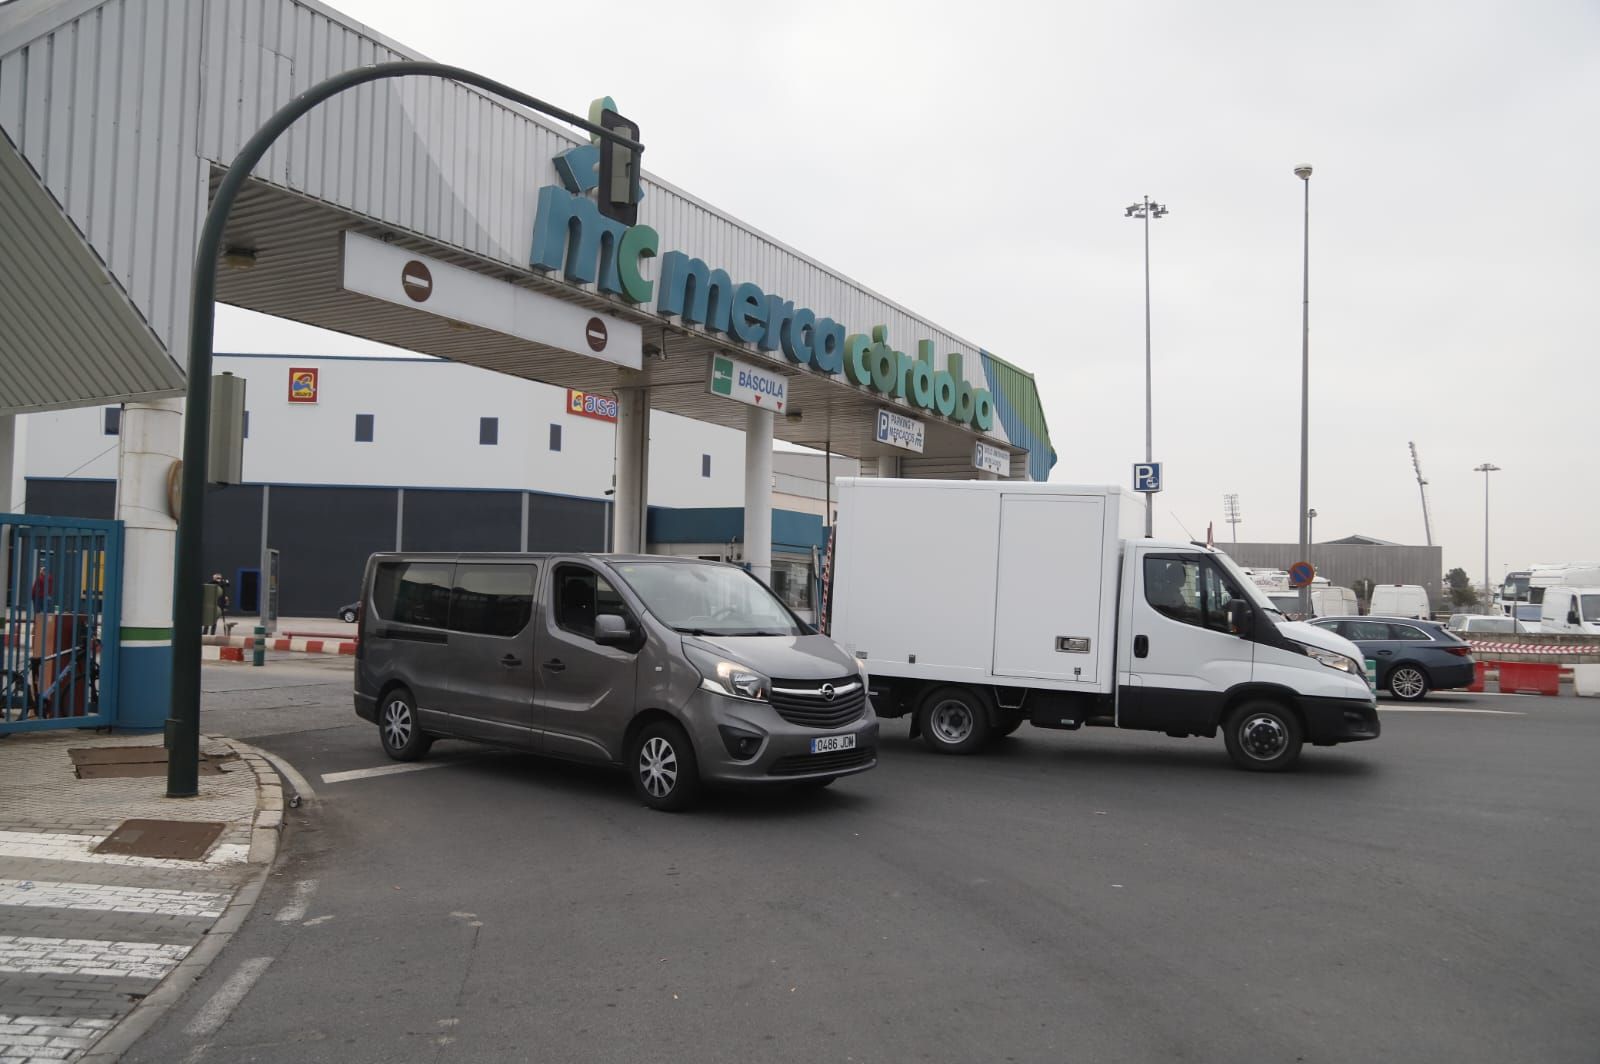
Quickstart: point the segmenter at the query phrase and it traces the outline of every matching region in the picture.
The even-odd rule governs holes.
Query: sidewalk
[[[21,734],[0,740],[0,1064],[77,1059],[143,1002],[181,965],[186,970],[170,980],[180,990],[216,950],[211,946],[190,956],[224,916],[237,894],[260,879],[274,852],[282,814],[282,788],[272,767],[248,747],[208,735],[201,749],[217,772],[201,772],[199,798],[166,800],[164,765],[147,776],[95,778],[96,773],[129,771],[118,765],[75,768],[71,750],[99,759],[148,756],[161,745],[160,735],[112,736],[76,731]],[[186,841],[193,847],[192,857],[152,856],[151,851],[172,852]],[[210,934],[218,949],[227,936]],[[140,1014],[160,1010],[153,1000]]]

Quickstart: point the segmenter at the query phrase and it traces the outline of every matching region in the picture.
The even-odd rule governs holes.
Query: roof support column
[[[744,522],[744,559],[751,573],[765,583],[770,584],[772,572],[772,486],[774,414],[769,410],[750,406],[746,412],[746,432]]]
[[[612,550],[617,553],[644,553],[646,545],[646,522],[648,510],[648,474],[650,431],[651,394],[646,373],[619,369],[617,386],[618,412],[615,441],[615,504],[612,511],[613,521]]]
[[[121,643],[118,689],[118,726],[131,729],[159,729],[170,715],[174,568],[177,524],[169,500],[169,473],[182,454],[183,401],[177,399],[125,404],[120,424],[116,518],[124,523],[124,550]],[[198,757],[196,751],[172,750],[171,757]]]
[[[877,477],[887,479],[900,477],[900,459],[896,456],[880,456],[877,460]]]

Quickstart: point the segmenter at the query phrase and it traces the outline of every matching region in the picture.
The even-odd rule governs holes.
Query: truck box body
[[[1003,677],[1032,688],[1108,693],[1113,690],[1118,560],[1123,539],[1143,528],[1143,500],[1120,489],[1017,482],[998,491],[996,482],[841,479],[832,636],[869,667],[934,680],[981,684]]]

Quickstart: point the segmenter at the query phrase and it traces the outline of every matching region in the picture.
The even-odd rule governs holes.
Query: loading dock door
[[[994,674],[1097,684],[1099,660],[1112,648],[1100,646],[1104,518],[1104,498],[1033,495],[1007,495],[1002,498],[999,559],[997,563]]]

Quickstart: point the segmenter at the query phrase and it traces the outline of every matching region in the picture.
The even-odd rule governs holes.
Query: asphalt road
[[[386,766],[374,729],[351,714],[344,662],[209,667],[206,727],[253,740],[309,777],[319,800],[293,813],[278,870],[254,915],[180,1007],[124,1058],[132,1064],[213,1061],[329,1062],[624,1061],[746,1062],[1377,1061],[1595,1061],[1600,1058],[1600,825],[1600,702],[1488,696],[1429,697],[1427,708],[1493,712],[1386,712],[1380,741],[1306,753],[1301,771],[1273,777],[1233,771],[1218,742],[1110,732],[1055,733],[1026,728],[978,758],[941,758],[907,739],[904,722],[886,722],[880,769],[818,793],[724,794],[693,815],[653,814],[636,805],[622,776],[452,743],[437,744],[425,770],[324,782],[323,775]]]

